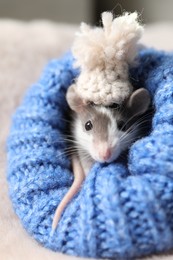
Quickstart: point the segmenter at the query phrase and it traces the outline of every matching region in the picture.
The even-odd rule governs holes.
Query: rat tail
[[[52,231],[54,232],[57,226],[59,221],[62,214],[62,213],[67,205],[78,192],[83,182],[85,177],[82,167],[78,158],[73,156],[72,161],[74,176],[74,181],[68,192],[66,194],[58,206],[55,212],[55,213],[52,224]]]

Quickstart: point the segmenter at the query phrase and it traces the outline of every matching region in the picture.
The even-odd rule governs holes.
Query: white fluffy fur
[[[124,99],[128,97],[133,90],[128,78],[128,65],[134,63],[138,48],[137,43],[141,36],[144,28],[138,23],[138,16],[136,12],[130,14],[128,13],[114,19],[111,12],[104,12],[102,15],[102,19],[103,27],[91,27],[84,23],[81,24],[80,32],[77,33],[72,50],[73,54],[76,59],[76,66],[81,67],[81,73],[76,83],[76,89],[83,99],[87,101],[92,101],[97,104],[101,104],[108,105],[113,102],[122,103]]]
[[[81,31],[76,34],[76,38],[73,47],[73,53],[76,59],[76,65],[82,69],[91,70],[98,66],[101,69],[106,69],[106,67],[113,68],[117,65],[117,62],[121,61],[125,61],[129,63],[133,62],[137,52],[137,47],[136,43],[140,38],[143,32],[143,28],[137,20],[138,16],[136,12],[130,14],[126,13],[122,16],[118,17],[114,19],[112,13],[108,12],[104,12],[102,15],[102,19],[103,27],[99,27],[93,28],[84,23],[81,24]]]

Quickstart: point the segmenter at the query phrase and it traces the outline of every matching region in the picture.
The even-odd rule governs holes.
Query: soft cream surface
[[[0,260],[52,260],[56,259],[61,260],[70,259],[72,260],[77,258],[52,252],[42,247],[29,236],[22,227],[21,223],[15,214],[8,196],[8,188],[6,180],[6,161],[5,144],[9,129],[12,114],[20,103],[22,97],[27,87],[37,80],[43,68],[50,59],[58,57],[66,51],[71,46],[76,28],[75,26],[57,24],[46,21],[38,21],[25,23],[7,20],[0,20]],[[156,47],[160,49],[173,50],[172,41],[173,43],[173,24],[156,24],[146,29],[142,42],[150,46]],[[173,255],[154,257],[146,259],[173,259]]]

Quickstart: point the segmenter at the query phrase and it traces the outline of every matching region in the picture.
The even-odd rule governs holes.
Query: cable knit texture
[[[134,143],[131,148],[128,157],[128,168],[125,163],[119,161],[106,165],[96,163],[87,177],[80,192],[67,207],[54,234],[51,234],[51,226],[54,213],[57,206],[72,183],[73,178],[68,157],[63,154],[66,144],[63,140],[63,134],[67,127],[66,119],[69,110],[65,98],[65,94],[68,87],[79,73],[73,67],[73,58],[70,52],[59,60],[52,60],[45,69],[39,81],[29,89],[21,105],[17,110],[14,116],[11,130],[8,141],[8,178],[10,194],[15,211],[27,231],[38,241],[46,247],[54,250],[73,255],[102,258],[131,259],[141,256],[165,251],[173,248],[173,117],[173,58],[172,54],[145,49],[141,51],[139,57],[140,61],[137,68],[131,69],[130,73],[134,85],[147,88],[151,93],[156,110],[150,135]]]

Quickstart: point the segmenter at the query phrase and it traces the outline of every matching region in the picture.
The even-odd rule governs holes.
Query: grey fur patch
[[[111,119],[109,118],[107,114],[106,114],[102,111],[98,108],[100,107],[95,107],[95,114],[93,120],[93,132],[96,137],[99,136],[99,140],[100,139],[104,141],[108,140],[108,127],[111,123]]]
[[[86,122],[87,122],[90,120],[93,126],[92,130],[88,131],[87,130],[88,134],[92,134],[94,137],[94,139],[97,143],[97,140],[107,141],[109,132],[108,128],[111,124],[111,117],[108,115],[111,114],[117,123],[122,120],[123,120],[123,114],[118,110],[95,105],[88,105],[84,110],[83,112],[78,114],[82,123],[84,131],[86,131],[85,126]],[[106,113],[107,110],[109,113]]]
[[[83,112],[78,114],[82,123],[84,131],[86,131],[85,126],[86,122],[91,121],[93,127],[91,131],[87,131],[89,135],[90,134],[92,134],[94,136],[94,140],[98,138],[100,140],[107,140],[108,136],[108,125],[111,124],[111,121],[107,114],[103,113],[103,111],[101,111],[101,107],[99,106],[92,105],[88,105]]]

